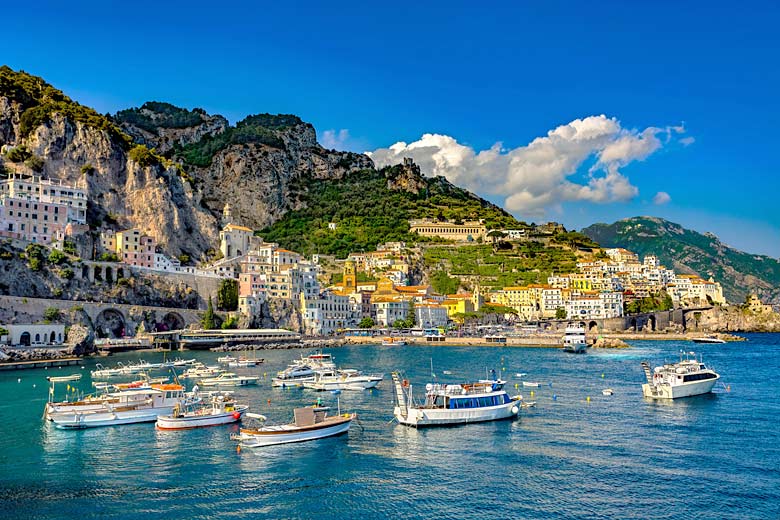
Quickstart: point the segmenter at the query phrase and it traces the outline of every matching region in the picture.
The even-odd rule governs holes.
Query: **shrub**
[[[58,298],[62,296],[63,294],[63,289],[58,287],[52,290],[52,295],[56,298]]]
[[[59,271],[59,276],[64,279],[68,280],[72,279],[75,275],[73,269],[69,268],[64,268]]]
[[[16,147],[11,148],[7,151],[5,155],[8,160],[15,163],[22,163],[33,156],[32,152],[24,145],[21,145]]]
[[[89,163],[85,163],[87,164],[82,165],[80,169],[81,174],[84,175],[90,175],[94,173],[96,169]]]
[[[43,318],[48,321],[55,321],[61,318],[61,312],[58,308],[54,307],[49,307],[44,311]]]
[[[237,329],[238,327],[238,318],[234,316],[230,316],[222,323],[221,328],[224,329]]]
[[[128,158],[142,167],[146,167],[160,163],[160,158],[145,146],[143,145],[135,145],[128,153]]]
[[[77,256],[76,246],[75,243],[71,241],[65,240],[63,244],[63,251],[68,254],[72,255]]]
[[[32,156],[25,160],[24,164],[36,172],[41,172],[44,167],[44,160],[36,155],[32,155]]]
[[[116,253],[111,253],[105,252],[100,255],[100,261],[109,262],[118,262],[120,261]]]
[[[62,252],[58,250],[54,249],[49,253],[48,258],[49,263],[56,265],[60,265],[69,261],[66,255]]]

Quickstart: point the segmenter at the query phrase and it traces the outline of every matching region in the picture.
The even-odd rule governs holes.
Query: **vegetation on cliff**
[[[648,254],[655,254],[666,267],[685,273],[694,273],[704,278],[712,277],[722,284],[725,297],[731,302],[742,302],[749,293],[756,293],[766,302],[780,302],[780,261],[774,258],[746,253],[727,246],[711,233],[703,234],[684,228],[677,224],[655,217],[635,217],[608,224],[595,224],[583,229],[584,233],[605,247],[622,247],[638,253],[641,257]]]
[[[206,112],[199,108],[189,110],[175,106],[170,103],[151,101],[145,103],[140,107],[127,109],[117,112],[114,119],[121,123],[127,123],[150,132],[154,132],[159,128],[187,128],[201,123]]]
[[[302,209],[289,212],[277,222],[260,232],[265,240],[278,242],[284,247],[309,255],[313,253],[332,254],[344,259],[350,252],[370,251],[375,249],[377,244],[389,241],[433,241],[409,233],[409,220],[422,217],[457,220],[483,218],[489,227],[522,225],[505,211],[449,183],[442,178],[416,178],[422,187],[417,191],[388,188],[388,178],[400,167],[390,167],[380,171],[364,170],[347,175],[340,179],[299,179],[293,189],[297,199],[295,205]],[[328,229],[331,222],[336,224],[336,230]]]

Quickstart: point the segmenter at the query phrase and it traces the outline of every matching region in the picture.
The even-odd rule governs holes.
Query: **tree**
[[[359,322],[358,327],[361,328],[370,328],[374,327],[375,323],[373,319],[369,317],[365,317]]]
[[[392,327],[397,329],[401,329],[406,328],[406,320],[405,320],[398,319],[393,322]]]
[[[416,316],[415,309],[414,300],[410,300],[406,317],[405,321],[406,327],[411,328],[415,326],[416,322]]]
[[[230,316],[222,323],[221,328],[224,329],[237,329],[238,327],[238,318],[235,316]]]
[[[203,316],[201,323],[202,328],[208,330],[217,328],[216,327],[213,306],[211,297],[209,297],[208,306],[206,311]]]
[[[224,311],[235,311],[238,307],[238,281],[234,279],[230,278],[228,279],[223,279],[218,290],[217,297],[217,308]]]
[[[431,285],[436,292],[440,294],[455,294],[459,288],[460,282],[458,278],[451,277],[444,271],[438,270],[431,278]]]
[[[48,258],[49,263],[59,265],[63,263],[68,261],[67,256],[62,252],[58,250],[54,249],[49,253]]]
[[[556,310],[555,315],[555,319],[564,319],[567,317],[567,313],[564,307],[558,307]]]
[[[48,307],[44,312],[43,317],[45,321],[49,322],[58,320],[61,316],[61,313],[59,309],[55,307]]]

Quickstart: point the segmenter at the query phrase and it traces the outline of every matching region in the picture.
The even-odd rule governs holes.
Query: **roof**
[[[224,229],[231,230],[239,230],[244,231],[253,232],[253,230],[247,227],[237,225],[233,224],[227,224]]]

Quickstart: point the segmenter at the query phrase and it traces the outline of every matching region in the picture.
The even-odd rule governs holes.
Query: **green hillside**
[[[309,255],[313,253],[332,254],[344,259],[350,252],[374,250],[377,244],[388,241],[421,241],[420,237],[409,234],[409,219],[426,217],[457,220],[462,219],[483,218],[489,228],[523,226],[502,209],[464,190],[454,186],[442,178],[426,178],[419,175],[419,170],[411,172],[399,165],[380,170],[363,170],[339,179],[303,179],[293,186],[298,210],[288,212],[283,218],[259,233],[266,240],[280,243],[284,247]],[[327,229],[330,222],[338,224],[335,231]],[[408,188],[397,188],[400,183]]]
[[[780,303],[780,262],[774,258],[742,252],[723,244],[716,236],[686,229],[679,225],[659,218],[649,217],[635,217],[608,224],[594,224],[581,231],[604,247],[622,247],[636,252],[641,256],[648,254],[656,254],[663,264],[680,272],[697,274],[705,278],[712,277],[722,284],[725,296],[729,302],[742,302],[750,292],[757,293],[765,302]]]

